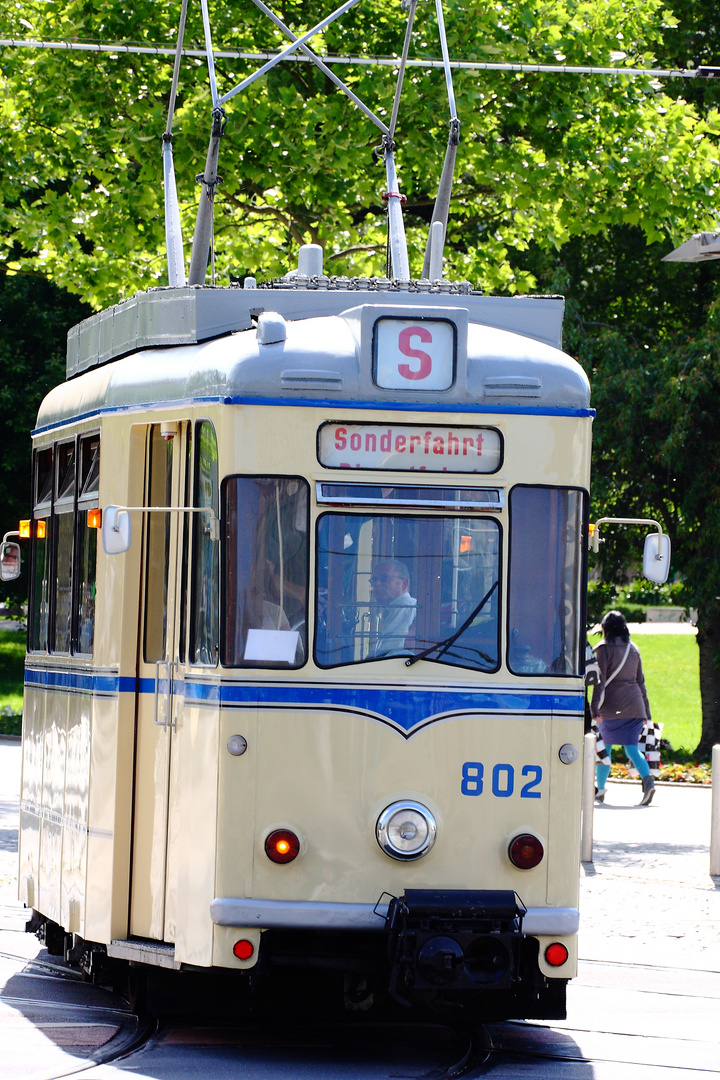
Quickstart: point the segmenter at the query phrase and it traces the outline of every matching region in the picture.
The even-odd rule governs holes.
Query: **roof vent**
[[[542,394],[542,382],[540,378],[521,376],[498,376],[494,377],[486,377],[484,382],[485,398],[540,398]]]
[[[286,340],[287,332],[287,325],[283,316],[276,312],[268,311],[264,311],[258,316],[257,331],[257,338],[258,344],[265,345],[282,342]]]
[[[323,275],[323,250],[320,245],[312,244],[301,245],[298,254],[298,274],[310,277],[318,277]]]
[[[343,390],[343,376],[338,372],[322,370],[308,370],[296,369],[283,371],[281,375],[281,387],[290,389],[321,390]]]

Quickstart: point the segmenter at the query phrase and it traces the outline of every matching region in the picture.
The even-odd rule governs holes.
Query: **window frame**
[[[83,448],[96,439],[98,444],[98,460],[100,453],[100,432],[83,432],[78,436],[76,478],[76,512],[73,565],[71,655],[92,657],[94,649],[94,632],[93,636],[93,648],[88,653],[80,649],[81,629],[81,561],[83,530],[87,534],[91,532],[95,534],[95,587],[97,583],[97,570],[98,530],[89,528],[87,524],[87,511],[99,508],[99,463],[98,467],[98,484],[88,493],[83,493],[83,489],[92,472],[93,457],[90,460],[87,475],[83,477]],[[95,616],[96,591],[93,606],[93,621]],[[88,543],[91,538],[87,536]]]
[[[197,543],[202,531],[208,524],[208,520],[204,514],[193,514],[191,524],[185,535],[191,535],[190,549],[191,553],[188,571],[188,587],[187,613],[184,620],[187,624],[187,663],[193,667],[216,669],[220,665],[222,621],[221,579],[223,559],[223,549],[220,541],[210,541],[216,545],[218,563],[215,573],[213,600],[217,619],[217,639],[214,644],[215,652],[215,661],[196,660],[192,657],[197,643],[195,635],[195,623],[198,599],[198,576],[195,572],[195,559],[197,551],[201,545]],[[201,418],[195,422],[192,435],[193,444],[187,458],[189,463],[192,458],[192,487],[188,484],[185,490],[192,490],[192,507],[200,507],[200,475],[201,429],[203,424],[209,425],[213,435],[216,454],[217,506],[210,505],[219,519],[221,511],[223,486],[225,478],[220,478],[219,455],[219,448],[215,424],[208,418]],[[184,588],[183,596],[187,595]]]
[[[79,643],[80,563],[80,545],[81,529],[88,528],[84,511],[99,507],[100,472],[98,467],[98,488],[85,496],[81,495],[82,469],[81,455],[85,444],[96,439],[100,455],[101,433],[99,428],[75,433],[71,438],[59,438],[52,442],[35,446],[32,457],[32,522],[30,556],[28,654],[91,659],[93,652],[81,652]],[[70,516],[72,520],[70,534],[69,607],[70,624],[67,650],[57,648],[57,631],[58,595],[57,582],[59,530],[59,519]],[[45,559],[48,573],[47,625],[44,643],[34,645],[40,611],[36,612],[37,592],[42,580],[37,574],[38,540],[36,522],[45,520],[45,537],[41,540],[47,546]],[[60,476],[61,450],[72,446],[73,462],[73,495],[60,497],[60,485],[64,478]],[[39,464],[42,454],[50,454],[50,462],[41,490]],[[95,573],[97,576],[97,544],[95,554]],[[47,491],[49,496],[40,501],[40,496]],[[87,476],[91,474],[92,458]]]
[[[502,667],[503,656],[502,641],[503,607],[504,528],[503,521],[494,513],[480,512],[476,517],[467,513],[409,513],[404,506],[393,514],[392,507],[383,506],[380,513],[355,512],[350,508],[328,507],[318,515],[315,524],[315,576],[313,658],[315,665],[322,670],[330,670],[338,668],[353,668],[370,663],[377,663],[385,659],[408,659],[418,654],[410,651],[394,653],[387,657],[373,656],[347,662],[327,664],[319,659],[317,652],[319,616],[319,562],[320,554],[319,531],[324,518],[334,516],[367,518],[403,518],[426,521],[491,520],[497,528],[498,551],[497,560],[497,594],[498,614],[496,626],[497,658],[495,666],[491,668],[482,668],[446,659],[446,654],[438,658],[431,655],[425,659],[430,662],[462,671],[471,671],[481,675],[496,674]]]
[[[516,678],[529,679],[582,679],[584,672],[584,661],[586,630],[588,558],[588,544],[583,542],[583,537],[587,538],[589,534],[589,503],[590,499],[588,490],[580,485],[546,484],[533,484],[522,482],[513,485],[508,492],[508,555],[507,600],[505,619],[505,663],[508,673]],[[513,525],[513,495],[519,488],[534,491],[570,492],[577,493],[581,498],[578,556],[580,570],[577,585],[579,596],[579,602],[577,615],[576,658],[576,671],[569,673],[556,672],[549,670],[542,672],[517,672],[511,667],[510,660],[511,634],[511,601],[513,586],[513,556],[512,547]]]
[[[220,499],[221,532],[220,567],[220,633],[219,664],[225,670],[252,670],[296,671],[306,666],[309,660],[311,636],[310,617],[311,606],[310,587],[310,572],[312,556],[310,537],[311,513],[310,509],[311,485],[306,477],[295,473],[238,473],[224,475],[219,485]],[[291,664],[280,661],[248,661],[244,663],[229,663],[226,659],[228,655],[227,616],[227,598],[229,590],[227,578],[229,534],[229,523],[227,513],[227,492],[229,483],[235,480],[257,480],[297,481],[304,486],[306,493],[306,555],[304,580],[305,594],[305,627],[304,654],[300,662]]]

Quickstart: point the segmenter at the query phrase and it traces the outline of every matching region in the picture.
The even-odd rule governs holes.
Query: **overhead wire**
[[[614,76],[631,78],[638,77],[701,79],[711,80],[720,77],[720,67],[705,66],[671,69],[636,67],[616,67],[592,65],[552,64],[517,62],[466,61],[449,59],[449,67],[456,70],[528,73]],[[9,38],[1,38],[0,48],[79,51],[115,54],[133,54],[175,57],[175,48],[158,45],[147,45]],[[399,66],[401,57],[381,57],[321,55],[324,64],[337,64],[367,66]],[[217,50],[213,51],[215,59],[235,59],[261,62],[275,59],[280,53],[269,51]],[[407,59],[406,67],[445,69],[444,59],[427,57]],[[183,48],[182,55],[191,58],[207,59],[206,49]],[[313,62],[309,56],[293,54],[282,57],[286,61],[304,63]]]

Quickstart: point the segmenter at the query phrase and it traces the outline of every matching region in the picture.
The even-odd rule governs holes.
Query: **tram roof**
[[[580,365],[559,349],[563,299],[532,297],[504,298],[455,293],[416,295],[365,290],[343,291],[184,288],[153,290],[81,323],[69,336],[75,376],[49,393],[40,408],[36,431],[103,413],[199,402],[305,404],[350,408],[467,411],[506,411],[508,407],[529,412],[583,412],[589,408],[589,383]],[[452,387],[444,392],[384,390],[372,378],[372,330],[376,319],[386,316],[448,319],[458,327],[457,376]],[[260,314],[276,322],[275,340],[263,343],[256,324]]]
[[[504,297],[486,296],[472,289],[468,282],[391,282],[386,279],[318,278],[309,288],[299,283],[305,279],[289,276],[253,288],[192,286],[152,288],[92,316],[70,329],[67,344],[67,378],[143,348],[197,343],[229,333],[251,329],[259,313],[271,310],[292,321],[327,315],[340,315],[347,310],[367,303],[410,308],[423,305],[468,309],[472,321],[521,334],[561,349],[564,299],[558,296],[530,296]]]

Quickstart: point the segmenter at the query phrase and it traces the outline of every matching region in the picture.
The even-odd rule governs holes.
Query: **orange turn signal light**
[[[87,514],[87,528],[100,529],[102,526],[102,510],[98,507],[93,509],[88,509]]]
[[[272,832],[265,841],[265,852],[270,860],[279,864],[285,864],[294,860],[299,853],[300,847],[299,839],[292,831],[285,829],[280,829]]]
[[[36,537],[39,539],[44,539],[46,536],[46,519],[38,519],[36,523]]]
[[[31,534],[31,524],[32,524],[30,520],[20,520],[18,530],[20,538],[30,538]]]

